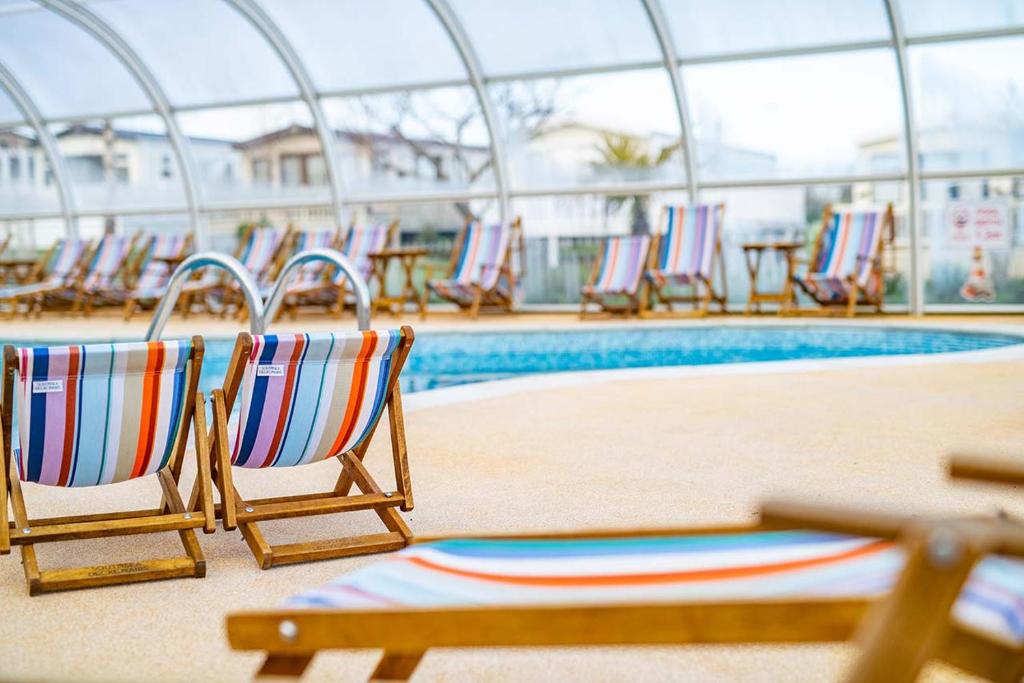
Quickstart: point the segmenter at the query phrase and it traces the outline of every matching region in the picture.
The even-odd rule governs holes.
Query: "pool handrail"
[[[172,313],[186,281],[193,271],[206,267],[214,267],[223,269],[238,282],[249,310],[250,331],[254,334],[261,334],[264,329],[263,302],[260,296],[258,286],[250,273],[241,262],[232,256],[221,252],[207,251],[191,255],[179,264],[169,279],[165,293],[157,305],[145,337],[147,341],[159,340],[169,318]]]
[[[369,330],[371,303],[369,286],[352,261],[338,250],[325,248],[317,248],[300,252],[292,256],[283,267],[265,304],[261,318],[262,329],[257,333],[264,333],[273,321],[287,293],[287,283],[299,270],[302,265],[314,261],[324,261],[334,266],[345,274],[351,284],[356,306],[357,325],[359,330]]]

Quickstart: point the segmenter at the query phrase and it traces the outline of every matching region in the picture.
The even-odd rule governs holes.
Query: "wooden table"
[[[5,282],[12,280],[17,283],[23,283],[28,277],[39,260],[38,256],[33,257],[11,258],[0,259],[0,282]]]
[[[779,315],[786,315],[795,305],[795,292],[793,286],[793,277],[795,273],[795,253],[804,246],[804,242],[792,241],[780,241],[776,242],[750,242],[741,244],[750,278],[750,291],[744,315],[750,315],[754,307],[760,313],[762,303],[779,303]],[[781,291],[764,292],[758,289],[759,274],[763,255],[766,251],[779,252],[784,255],[786,262],[786,275]]]
[[[376,313],[379,308],[386,307],[389,312],[395,315],[401,311],[406,302],[412,302],[421,307],[421,299],[415,287],[413,276],[418,259],[428,253],[428,249],[421,247],[395,247],[368,254],[371,261],[372,269],[370,276],[371,282],[375,277],[379,283],[378,294],[373,303],[373,312]],[[390,263],[396,259],[404,270],[404,279],[401,292],[394,295],[388,293],[386,276]]]

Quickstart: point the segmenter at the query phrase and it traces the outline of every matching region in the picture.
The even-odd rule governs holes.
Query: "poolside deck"
[[[414,530],[425,534],[725,523],[751,521],[758,501],[768,496],[879,506],[888,510],[987,513],[999,507],[1024,516],[1024,498],[1019,491],[947,483],[940,468],[944,455],[959,449],[1017,456],[1024,451],[1024,363],[1015,360],[969,363],[951,358],[923,365],[859,366],[778,374],[759,370],[668,379],[632,379],[511,394],[440,407],[413,406],[406,418],[417,506],[408,518]],[[258,571],[238,532],[199,537],[208,560],[208,578],[58,594],[28,599],[16,553],[0,559],[0,678],[103,680],[245,680],[255,671],[259,657],[229,652],[223,633],[223,613],[277,604],[287,595],[374,560],[354,558]],[[851,655],[848,646],[710,647],[476,652],[440,651],[428,653],[415,680],[624,680],[765,681],[834,679]],[[69,493],[26,487],[29,509],[54,515],[80,510],[82,500],[121,507],[151,503],[159,496],[156,482],[143,481]],[[139,336],[146,319],[128,326],[103,316],[92,322],[56,318],[3,324],[0,336],[29,338]],[[139,544],[177,553],[177,538],[165,535],[40,548],[40,563],[124,561]],[[333,480],[336,464],[328,463],[262,476],[242,471],[238,485],[243,492],[266,496]],[[323,517],[269,524],[268,532],[281,543],[372,527],[367,518]],[[361,680],[373,669],[374,653],[333,653],[317,657],[307,680]],[[416,329],[577,325],[573,316],[542,315],[469,322],[441,314]],[[884,324],[927,324],[1024,329],[1024,317],[884,319]],[[170,334],[198,331],[225,337],[240,328],[235,321],[174,321]],[[378,439],[367,458],[368,466],[389,482],[387,442]],[[310,317],[278,329],[321,329],[333,324]],[[957,677],[938,665],[928,671],[931,681]]]

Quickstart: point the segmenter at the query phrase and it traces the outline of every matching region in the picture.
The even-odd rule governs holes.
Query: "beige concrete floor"
[[[975,364],[951,363],[922,366],[619,382],[514,395],[409,413],[407,423],[417,507],[407,518],[415,531],[422,534],[739,523],[750,521],[764,497],[857,504],[905,512],[979,513],[1001,508],[1024,515],[1022,491],[947,483],[942,476],[943,457],[956,449],[1020,455],[1024,441],[1024,364],[1002,362]],[[248,679],[258,666],[258,656],[230,652],[226,645],[222,618],[229,611],[273,606],[292,593],[374,560],[353,558],[259,571],[237,531],[200,537],[210,570],[207,578],[108,588],[28,598],[17,553],[0,559],[0,679],[221,681]],[[852,654],[846,646],[706,647],[553,650],[435,651],[425,658],[416,680],[588,680],[785,681],[836,678]],[[138,481],[104,488],[66,491],[27,486],[29,512],[40,516],[153,504],[159,496],[155,481]],[[43,567],[177,554],[177,537],[168,535],[87,541],[40,548]],[[244,494],[256,496],[325,488],[335,480],[335,462],[284,471],[244,473],[239,485]],[[378,527],[370,513],[268,523],[271,543],[344,535]],[[373,669],[375,653],[340,652],[317,657],[308,680],[360,680]],[[366,461],[383,482],[391,482],[388,446],[382,432]],[[929,670],[931,680],[955,677],[938,665]],[[44,321],[39,331],[65,334]]]

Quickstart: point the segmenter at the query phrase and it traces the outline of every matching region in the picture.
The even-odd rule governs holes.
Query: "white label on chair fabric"
[[[283,364],[270,364],[266,365],[257,365],[257,377],[283,377],[285,374]]]
[[[32,386],[32,394],[63,392],[64,390],[64,381],[59,379],[57,380],[47,380],[33,381]]]

